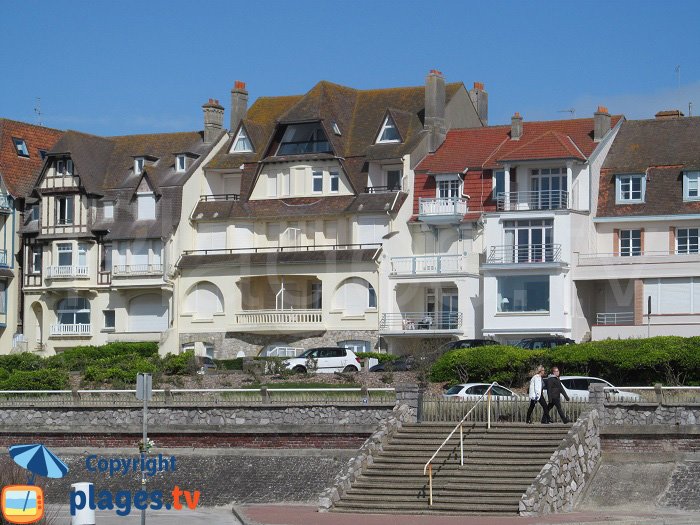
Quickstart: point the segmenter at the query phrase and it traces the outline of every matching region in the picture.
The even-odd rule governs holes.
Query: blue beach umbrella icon
[[[69,470],[67,465],[43,445],[37,444],[32,445],[17,445],[9,447],[9,454],[18,465],[30,471],[31,475],[28,484],[32,485],[36,475],[52,478],[61,478],[67,474]]]

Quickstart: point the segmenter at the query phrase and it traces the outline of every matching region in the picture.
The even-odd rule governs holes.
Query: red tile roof
[[[43,162],[39,150],[50,151],[63,132],[62,131],[7,119],[0,119],[0,175],[9,193],[14,197],[25,197],[31,192]],[[24,139],[30,157],[23,157],[18,154],[12,138]]]
[[[564,159],[571,158],[584,161],[587,160],[579,148],[578,149],[570,137],[558,131],[549,130],[536,138],[507,153],[499,153],[497,160],[502,162],[509,161],[537,160],[546,159]]]

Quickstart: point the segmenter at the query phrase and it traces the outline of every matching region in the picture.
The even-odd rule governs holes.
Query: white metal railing
[[[634,324],[634,312],[617,312],[613,313],[596,313],[596,325],[629,325]]]
[[[406,312],[404,313],[384,313],[381,318],[379,328],[384,331],[395,330],[402,330],[406,331],[417,330],[455,330],[461,327],[462,323],[462,312]]]
[[[295,357],[304,351],[304,348],[299,347],[279,346],[266,350],[265,354],[266,357]]]
[[[391,275],[397,275],[439,274],[454,273],[464,271],[466,263],[466,257],[459,255],[431,255],[427,256],[401,257],[391,257]]]
[[[237,324],[267,325],[290,324],[317,324],[323,322],[322,310],[318,309],[306,309],[304,310],[256,310],[240,312],[235,314]]]
[[[538,263],[557,262],[561,261],[561,244],[524,244],[497,246],[492,246],[488,254],[487,261],[488,264]]]
[[[493,386],[499,383],[493,382],[481,396],[474,405],[457,424],[431,457],[424,466],[423,474],[429,476],[429,505],[433,506],[432,475],[432,462],[447,442],[451,439],[458,428],[460,432],[460,465],[464,467],[464,451],[463,428],[463,423],[470,415],[475,408],[483,401],[486,395],[488,407],[487,429],[491,429],[491,410],[490,408],[491,404],[492,390]]]
[[[125,277],[132,276],[163,275],[163,264],[139,264],[137,265],[114,265],[112,268],[112,273],[114,277],[118,277],[123,276]]]
[[[421,198],[419,200],[419,215],[424,216],[462,216],[468,212],[468,203],[467,199],[459,198]]]
[[[565,190],[543,190],[539,191],[500,192],[497,196],[497,210],[503,211],[551,210],[568,209],[568,192]]]
[[[91,335],[91,324],[57,324],[51,326],[51,336],[76,336]]]
[[[636,257],[662,257],[677,256],[681,257],[693,256],[698,257],[700,253],[697,246],[692,246],[686,250],[648,250],[644,251],[632,249],[623,251],[613,252],[581,253],[578,254],[578,264],[582,265],[600,263],[599,259],[617,258],[621,262],[637,262]]]
[[[46,273],[46,278],[58,279],[67,278],[89,278],[89,270],[88,266],[48,266]]]

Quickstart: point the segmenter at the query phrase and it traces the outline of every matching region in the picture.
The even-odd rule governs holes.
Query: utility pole
[[[144,457],[148,452],[147,422],[148,406],[148,401],[152,399],[152,374],[142,373],[137,374],[137,381],[136,396],[138,400],[143,400],[143,412],[142,431],[143,429],[141,452],[143,460],[142,464],[146,463]],[[141,490],[145,491],[146,481],[145,469],[141,468]],[[141,511],[141,525],[146,525],[146,511],[145,508]]]

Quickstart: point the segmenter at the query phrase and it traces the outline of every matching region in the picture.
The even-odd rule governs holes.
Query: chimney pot
[[[594,142],[598,142],[602,140],[605,135],[611,130],[611,117],[606,106],[599,105],[596,112],[594,114]]]
[[[475,89],[482,90],[484,89],[484,83],[475,81],[473,84],[473,88]]]
[[[242,81],[238,80],[237,79],[234,83],[234,89],[243,90],[247,89],[246,88],[246,83]]]
[[[438,76],[443,77],[442,72],[436,69],[431,69],[429,73],[429,74]]]
[[[515,112],[515,113],[511,119],[511,140],[520,140],[523,133],[523,119],[519,112]]]

